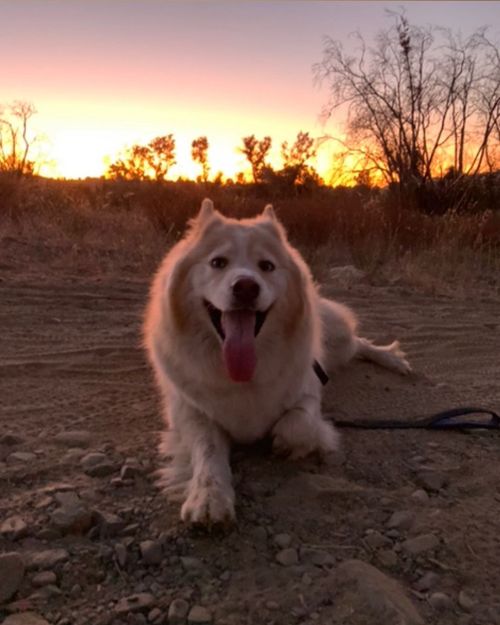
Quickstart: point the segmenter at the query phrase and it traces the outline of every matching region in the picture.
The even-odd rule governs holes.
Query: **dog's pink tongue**
[[[221,323],[224,331],[225,337],[223,348],[223,352],[225,364],[230,377],[233,381],[240,382],[246,382],[251,380],[256,366],[255,339],[254,340],[255,320],[256,316],[254,312],[243,310],[236,310],[222,313]]]

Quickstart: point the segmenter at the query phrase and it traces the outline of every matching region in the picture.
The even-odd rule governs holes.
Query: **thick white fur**
[[[269,205],[258,218],[239,221],[225,218],[214,210],[211,200],[204,200],[199,216],[192,222],[186,237],[167,254],[153,282],[144,325],[145,345],[164,399],[167,429],[159,449],[167,461],[159,482],[168,496],[182,498],[181,519],[193,523],[223,522],[234,518],[234,497],[229,460],[231,442],[250,443],[268,435],[273,436],[275,450],[300,458],[314,451],[328,453],[336,448],[336,434],[332,425],[323,420],[321,412],[321,386],[311,366],[316,359],[329,369],[345,364],[354,357],[366,358],[401,373],[408,373],[409,366],[397,343],[381,348],[356,335],[356,323],[352,312],[344,306],[320,297],[305,263],[299,254],[287,241],[285,233]],[[220,339],[210,320],[204,299],[223,311],[230,308],[230,285],[240,276],[250,277],[261,286],[256,308],[270,311],[256,341],[257,365],[251,382],[237,383],[232,381],[224,369]],[[228,267],[222,270],[211,267],[210,260],[217,256],[229,258]],[[272,260],[276,271],[264,272],[258,266],[259,260]]]

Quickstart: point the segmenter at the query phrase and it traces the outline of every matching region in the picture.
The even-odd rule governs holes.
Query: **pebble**
[[[156,541],[150,540],[146,540],[141,542],[139,546],[142,558],[144,562],[148,565],[156,565],[161,563],[163,559],[162,547],[160,543]]]
[[[439,545],[439,538],[433,534],[423,534],[412,538],[408,539],[402,543],[403,550],[412,555],[418,555],[434,549]]]
[[[70,431],[62,432],[56,435],[53,439],[55,443],[63,446],[74,447],[88,447],[91,441],[91,435],[89,431],[85,430],[74,430]]]
[[[41,571],[34,576],[32,580],[33,586],[37,587],[41,587],[49,585],[55,585],[57,581],[57,575],[52,571]]]
[[[189,604],[183,599],[178,598],[173,600],[170,604],[168,612],[168,621],[169,625],[181,625],[184,623],[189,610]]]
[[[458,603],[462,609],[468,612],[473,609],[477,602],[468,595],[466,591],[462,589],[459,593],[458,598]]]
[[[99,452],[92,452],[87,454],[81,459],[80,464],[86,474],[92,477],[104,477],[114,472],[116,467],[106,454]]]
[[[273,540],[277,546],[278,546],[283,549],[289,547],[292,541],[292,539],[290,535],[285,533],[281,533],[273,536]]]
[[[386,547],[393,545],[390,539],[384,536],[378,531],[372,531],[364,537],[364,540],[368,546],[372,549],[378,549]]]
[[[421,592],[430,590],[435,587],[439,580],[439,576],[435,572],[431,571],[427,571],[415,584],[415,589]]]
[[[94,519],[99,528],[101,537],[112,537],[117,535],[125,528],[125,521],[119,516],[113,513],[96,509],[92,510]]]
[[[69,554],[67,550],[60,548],[46,550],[32,554],[28,566],[29,569],[50,569],[62,562],[64,562],[69,559]]]
[[[115,549],[116,559],[120,567],[123,568],[125,567],[127,560],[128,557],[127,548],[123,543],[118,543],[115,545]]]
[[[329,553],[323,550],[311,548],[306,548],[304,547],[300,549],[300,560],[307,564],[311,564],[317,566],[330,566],[335,564],[335,558]]]
[[[36,454],[30,452],[26,452],[18,451],[19,452],[14,452],[10,454],[6,459],[13,462],[24,463],[30,463],[36,460]]]
[[[384,566],[388,568],[392,568],[396,567],[398,563],[398,559],[397,555],[393,550],[387,549],[383,549],[378,551],[377,556],[378,561]]]
[[[13,614],[8,616],[3,620],[2,625],[50,625],[47,621],[39,615],[33,612],[19,612],[21,613]]]
[[[120,472],[120,477],[122,481],[131,480],[136,479],[134,478],[142,473],[142,469],[137,461],[133,463],[127,463],[122,466]]]
[[[417,473],[417,478],[421,485],[428,490],[435,492],[440,491],[445,485],[446,487],[448,481],[446,476],[444,474],[434,471],[424,470]]]
[[[188,614],[187,623],[198,624],[212,623],[212,616],[208,610],[204,607],[195,605],[191,609]]]
[[[291,566],[299,562],[297,550],[293,548],[287,548],[283,549],[276,554],[276,561],[284,566]]]
[[[75,492],[71,491],[67,492],[59,492],[55,494],[55,498],[61,506],[51,513],[51,521],[54,526],[63,533],[79,534],[83,534],[89,530],[93,523],[93,516],[91,511]]]
[[[425,490],[421,489],[416,489],[411,495],[411,499],[419,503],[424,504],[428,503],[430,498],[428,494]]]
[[[25,569],[24,561],[20,554],[16,552],[10,552],[8,553],[0,554],[0,604],[1,604],[10,599],[18,590],[23,580]]]
[[[24,537],[28,534],[28,527],[26,523],[21,516],[16,515],[8,518],[1,524],[0,529],[0,535],[7,538],[14,540],[18,540]]]
[[[183,567],[187,570],[194,570],[201,569],[203,566],[203,562],[199,559],[194,557],[186,556],[180,558]]]
[[[119,615],[138,612],[148,611],[154,607],[155,599],[153,595],[149,593],[137,593],[120,599],[114,608],[114,612]]]
[[[153,624],[160,623],[164,620],[164,615],[162,611],[158,608],[155,607],[148,613],[147,620]]]
[[[453,603],[450,597],[446,594],[442,592],[435,592],[430,596],[428,600],[430,605],[435,609],[441,611],[449,610],[453,608]]]
[[[415,517],[415,513],[406,509],[401,511],[397,511],[393,513],[385,525],[390,529],[395,529],[408,530],[412,525],[414,521]]]

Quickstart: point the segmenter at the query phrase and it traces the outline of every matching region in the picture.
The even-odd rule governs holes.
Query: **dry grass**
[[[250,216],[260,212],[267,202],[272,201],[292,240],[303,252],[312,266],[317,278],[321,280],[332,265],[353,264],[362,269],[374,280],[402,281],[420,288],[441,292],[466,293],[480,287],[497,292],[500,272],[500,213],[489,211],[480,214],[432,216],[393,207],[383,194],[353,189],[319,189],[313,194],[285,198],[273,196],[272,191],[244,186],[225,187],[184,182],[159,185],[154,183],[128,183],[105,181],[70,181],[0,178],[0,226],[1,264],[3,268],[44,272],[62,270],[72,273],[97,276],[117,272],[143,277],[150,274],[167,248],[181,235],[187,220],[195,214],[203,197],[210,196],[223,213],[238,217]]]

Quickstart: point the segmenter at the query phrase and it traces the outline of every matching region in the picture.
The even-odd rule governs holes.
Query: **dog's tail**
[[[402,374],[407,374],[411,371],[411,367],[406,358],[405,354],[400,348],[399,342],[395,341],[389,345],[383,346],[377,346],[367,339],[359,337],[355,337],[356,347],[355,357],[365,359],[376,363],[388,369],[393,370]]]

